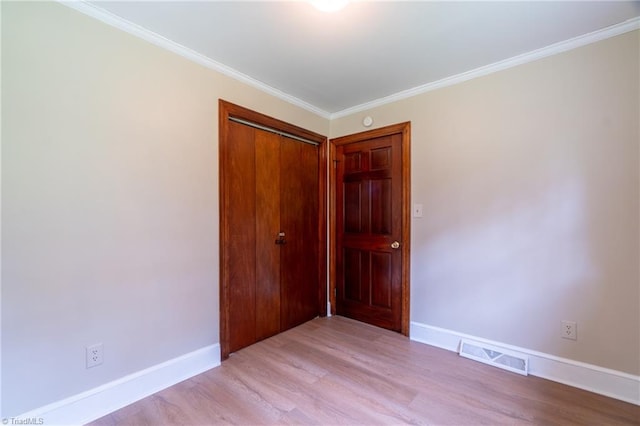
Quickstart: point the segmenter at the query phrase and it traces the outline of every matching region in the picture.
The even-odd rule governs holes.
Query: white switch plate
[[[423,216],[423,205],[421,204],[415,203],[413,209],[413,217],[418,218],[424,217]]]

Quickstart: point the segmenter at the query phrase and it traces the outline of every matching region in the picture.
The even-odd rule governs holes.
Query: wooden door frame
[[[229,292],[226,267],[228,254],[225,249],[230,237],[226,216],[227,206],[233,194],[226,194],[225,183],[227,164],[227,153],[229,126],[229,118],[239,119],[318,143],[319,155],[318,161],[319,195],[318,203],[319,209],[318,238],[319,245],[318,298],[320,316],[327,316],[327,209],[327,137],[229,102],[219,98],[219,160],[219,231],[220,279],[219,283],[220,293],[220,334],[221,356],[223,360],[229,357],[229,338],[231,331],[229,321]]]
[[[401,247],[402,253],[402,280],[401,334],[409,336],[410,302],[410,226],[411,222],[410,185],[410,167],[411,163],[410,150],[411,122],[404,122],[397,124],[332,139],[329,144],[331,165],[330,170],[330,197],[329,208],[330,212],[329,225],[330,242],[329,265],[329,299],[331,307],[331,314],[336,315],[336,268],[335,264],[336,254],[336,167],[336,151],[338,146],[364,141],[369,139],[397,134],[401,134],[402,148],[402,219],[402,243]]]

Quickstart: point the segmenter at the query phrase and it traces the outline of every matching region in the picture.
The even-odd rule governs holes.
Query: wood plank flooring
[[[425,424],[435,425],[526,424],[553,425],[640,425],[640,407],[535,377],[525,377],[460,357],[454,353],[411,341],[399,334],[340,317],[319,318],[237,352],[220,366],[160,392],[93,422],[92,426],[129,425],[206,425],[221,424],[254,425],[282,424],[337,425]]]

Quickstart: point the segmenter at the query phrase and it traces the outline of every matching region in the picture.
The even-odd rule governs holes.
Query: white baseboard
[[[82,393],[14,417],[18,421],[22,419],[32,419],[43,422],[33,424],[58,425],[80,425],[85,424],[196,375],[215,367],[219,366],[221,361],[219,344],[214,344],[118,379]]]
[[[78,425],[88,423],[157,392],[210,369],[219,366],[221,361],[219,343],[195,351],[121,378],[85,392],[14,417],[14,419],[41,419],[45,425]],[[415,341],[457,352],[460,340],[465,338],[524,353],[529,356],[529,374],[635,404],[640,406],[640,377],[625,373],[518,347],[416,322],[410,322],[410,338]]]
[[[459,344],[461,339],[469,339],[524,353],[529,356],[529,374],[596,393],[634,404],[640,405],[640,376],[636,376],[626,373],[589,364],[531,350],[485,339],[437,327],[411,321],[410,328],[410,339],[416,341],[452,351],[458,352]]]

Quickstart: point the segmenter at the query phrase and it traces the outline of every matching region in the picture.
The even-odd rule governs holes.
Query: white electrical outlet
[[[573,321],[562,321],[562,328],[561,337],[567,339],[573,340],[577,340],[577,323]]]
[[[86,347],[86,368],[89,368],[97,366],[103,363],[103,344],[99,343],[94,345]]]

